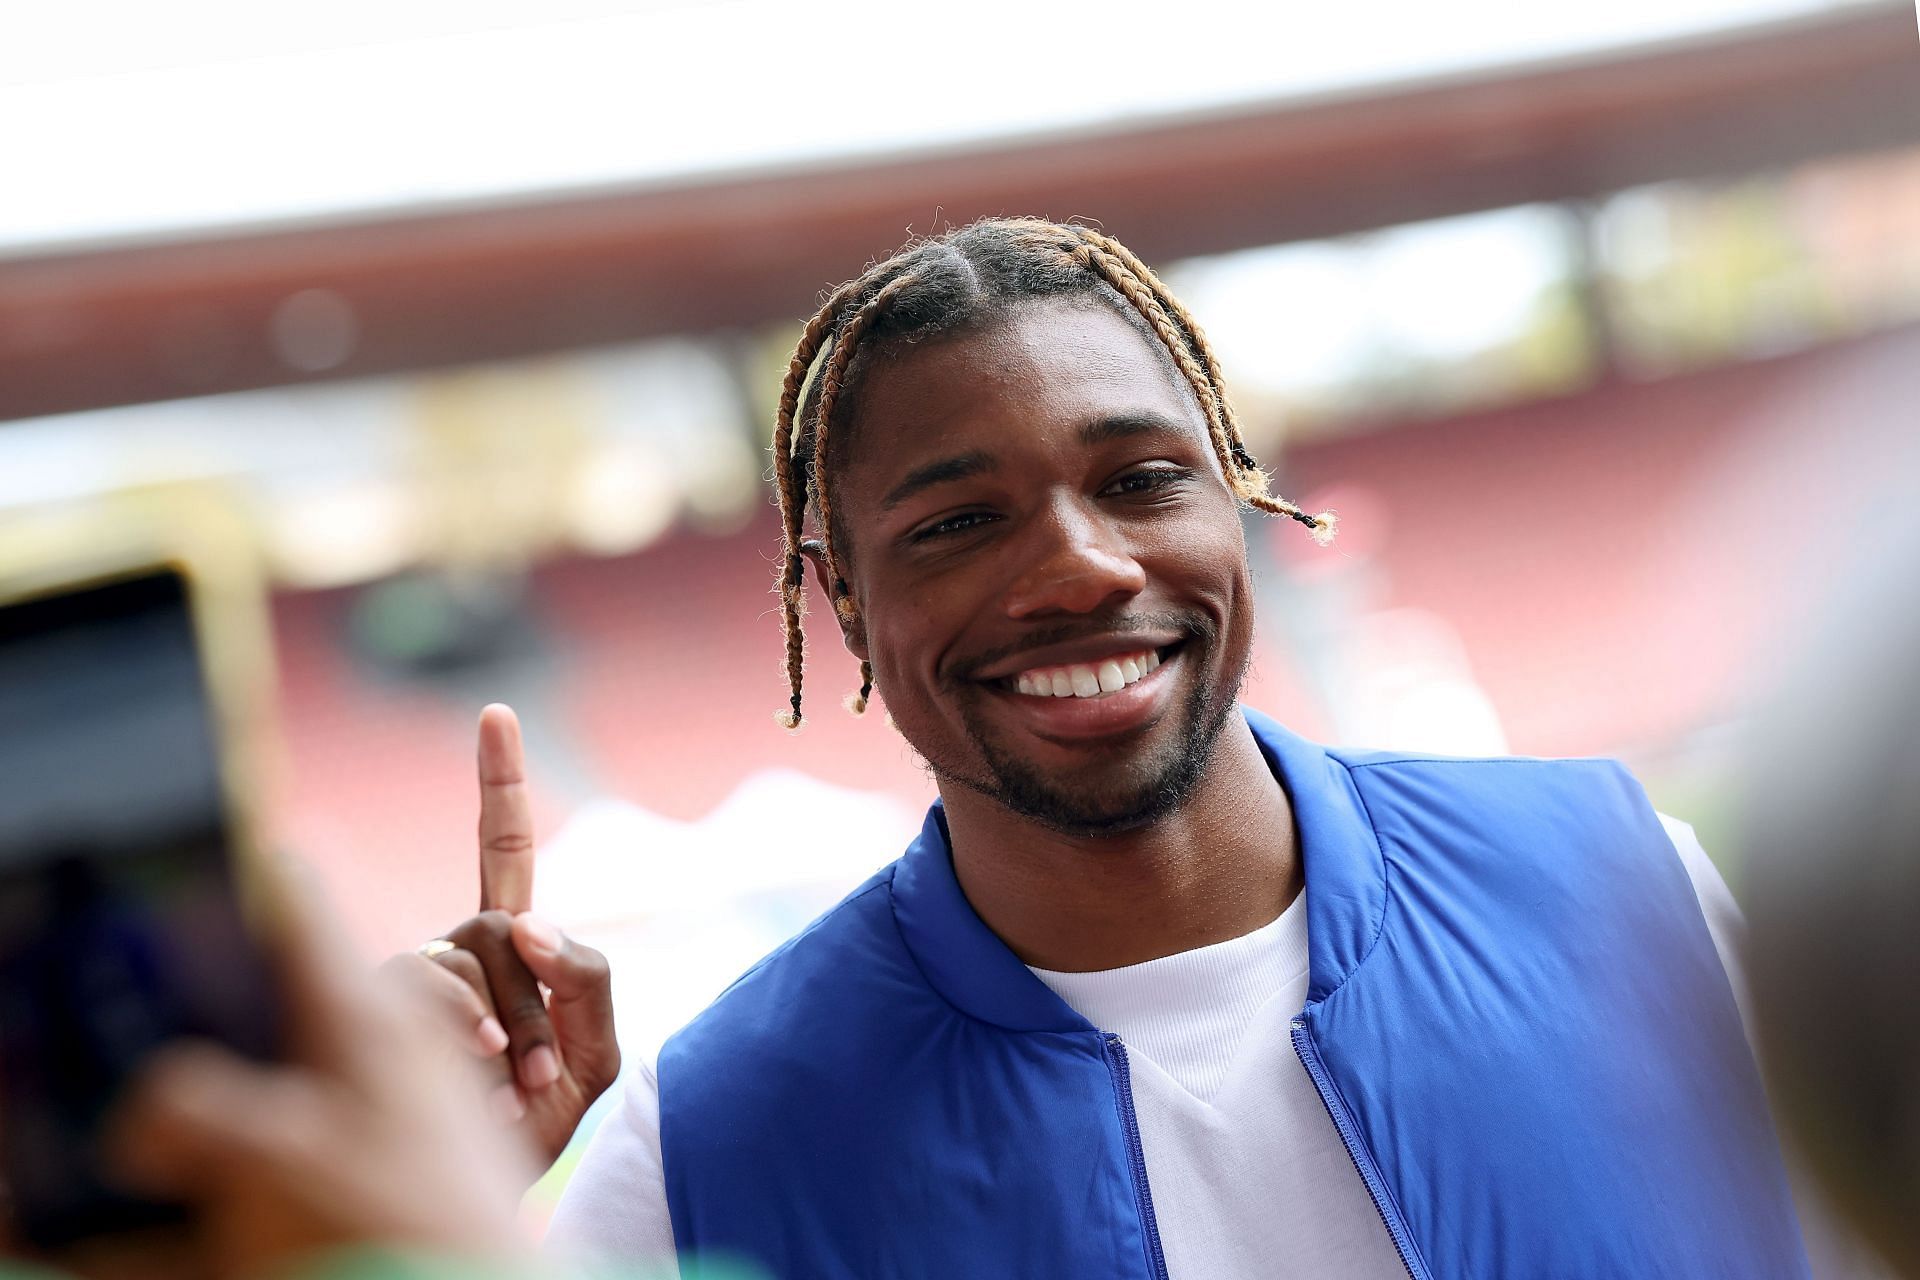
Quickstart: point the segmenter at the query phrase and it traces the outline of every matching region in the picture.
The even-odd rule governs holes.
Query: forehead
[[[1051,428],[1078,432],[1088,421],[1142,411],[1188,424],[1195,433],[1205,435],[1205,417],[1164,348],[1106,305],[1096,301],[1047,299],[1022,304],[984,328],[922,345],[908,345],[867,368],[857,398],[857,444],[841,464],[848,476],[898,471],[932,455],[1014,444],[1024,439],[1038,444]]]

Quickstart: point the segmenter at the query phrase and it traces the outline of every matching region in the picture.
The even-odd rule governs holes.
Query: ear
[[[810,563],[817,585],[830,603],[835,600],[836,594],[828,570],[824,545],[820,540],[809,538],[800,543],[799,550]],[[857,611],[850,619],[836,608],[834,612],[840,626],[845,646],[859,661],[868,662],[870,658],[863,618]]]

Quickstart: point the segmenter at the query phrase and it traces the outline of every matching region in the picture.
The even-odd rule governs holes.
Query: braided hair
[[[1234,496],[1246,506],[1303,523],[1322,546],[1331,541],[1336,524],[1333,511],[1311,514],[1268,492],[1269,479],[1243,443],[1214,352],[1197,323],[1142,261],[1117,241],[1087,226],[1023,219],[984,219],[936,238],[916,240],[832,292],[807,324],[790,360],[780,396],[772,441],[773,471],[782,522],[782,558],[779,577],[790,699],[779,721],[791,730],[802,725],[804,551],[818,555],[839,619],[852,623],[859,614],[841,567],[827,469],[831,432],[846,424],[845,406],[873,355],[980,326],[1022,301],[1053,297],[1089,296],[1108,304],[1164,349],[1203,411],[1216,458]],[[864,711],[874,686],[871,662],[862,661],[860,690],[847,703],[856,714]],[[808,505],[816,513],[817,537],[803,536]],[[825,351],[824,364],[809,387],[807,379]]]

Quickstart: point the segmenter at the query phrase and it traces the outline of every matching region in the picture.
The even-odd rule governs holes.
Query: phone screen
[[[117,1191],[99,1155],[100,1127],[123,1086],[153,1048],[181,1036],[210,1038],[256,1058],[272,1057],[279,1041],[273,983],[239,907],[214,727],[184,579],[164,570],[0,607],[0,1140],[15,1231],[41,1247],[178,1218],[182,1211]]]

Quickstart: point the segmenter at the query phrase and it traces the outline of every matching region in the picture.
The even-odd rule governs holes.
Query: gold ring
[[[434,959],[451,951],[459,949],[457,944],[444,938],[434,938],[423,944],[417,949],[418,953],[430,959]]]

